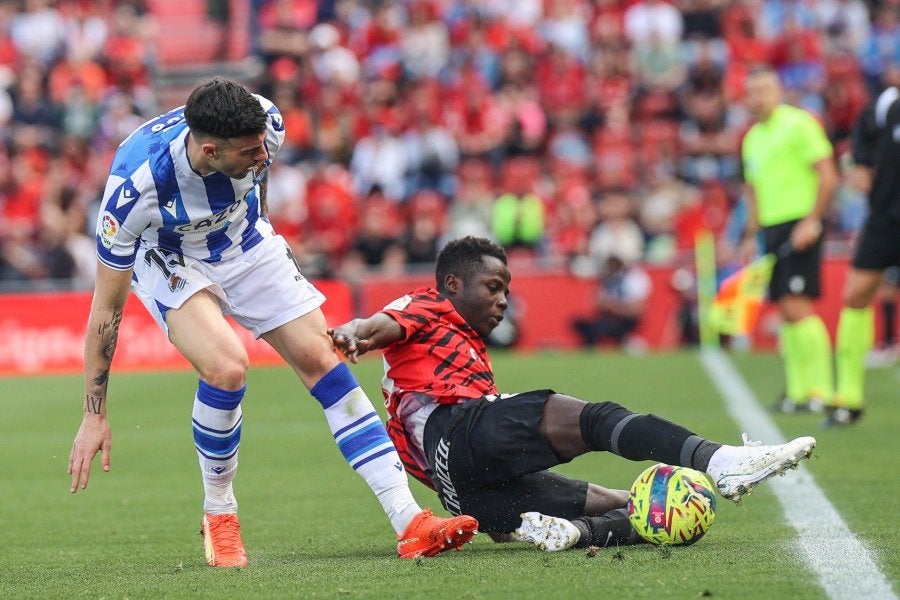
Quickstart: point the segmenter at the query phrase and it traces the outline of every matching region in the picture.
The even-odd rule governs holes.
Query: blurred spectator
[[[586,71],[583,64],[576,58],[555,45],[551,45],[544,56],[538,59],[534,72],[534,81],[542,105],[546,111],[551,123],[555,123],[562,120],[568,121],[581,115],[585,107],[585,95]]]
[[[54,8],[49,0],[25,0],[23,10],[14,15],[9,26],[10,37],[19,53],[25,57],[38,61],[46,67],[53,64],[64,51],[66,38],[66,30],[65,23],[58,10]]]
[[[109,35],[109,26],[103,12],[105,7],[102,2],[80,2],[62,3],[59,9],[67,11],[63,14],[65,30],[65,55],[72,58],[95,61],[102,59],[102,54],[105,43]]]
[[[403,136],[407,154],[406,170],[407,183],[406,196],[422,190],[435,190],[448,198],[453,197],[456,191],[455,172],[459,162],[459,149],[452,133],[439,122],[439,110],[440,99],[435,95],[430,87],[420,86],[412,91],[411,100],[412,121]]]
[[[575,319],[572,324],[579,337],[584,348],[591,348],[598,344],[611,342],[616,345],[624,345],[627,337],[635,331],[646,308],[646,303],[652,288],[652,283],[648,275],[641,267],[627,264],[620,256],[608,255],[601,270],[594,314],[588,317]]]
[[[60,123],[60,115],[59,108],[49,99],[44,87],[42,74],[38,67],[35,63],[27,63],[18,74],[18,78],[13,87],[11,96],[13,108],[12,119],[13,123],[12,134],[14,144],[41,145],[51,146],[54,141],[54,134]]]
[[[675,4],[681,13],[683,22],[683,38],[688,42],[718,40],[722,38],[720,23],[721,11],[726,2],[722,0],[677,0]]]
[[[596,221],[595,207],[586,181],[580,181],[576,179],[570,183],[561,185],[559,196],[553,205],[554,210],[548,221],[547,233],[550,255],[562,257],[569,263],[579,257],[587,254],[589,234]]]
[[[636,149],[633,138],[628,104],[621,102],[610,107],[607,113],[605,123],[594,135],[593,150],[595,159],[596,179],[598,190],[602,192],[620,189],[630,189],[635,186],[637,179]]]
[[[558,47],[583,63],[587,61],[590,52],[586,13],[587,6],[577,0],[548,0],[545,4],[544,18],[538,28],[538,32],[545,43]]]
[[[122,3],[115,9],[112,33],[107,39],[103,52],[109,80],[116,86],[128,91],[132,88],[142,88],[151,86],[151,74],[155,66],[155,55],[152,39],[154,28],[152,20],[142,14],[134,5]]]
[[[604,265],[610,256],[616,256],[626,263],[633,264],[641,260],[644,249],[644,237],[640,228],[632,217],[633,207],[631,199],[625,193],[610,193],[599,202],[598,209],[599,222],[592,231],[588,243],[588,253],[595,264]]]
[[[298,242],[303,244],[302,248],[295,247],[295,254],[304,272],[310,276],[331,274],[337,269],[339,260],[347,253],[354,241],[359,223],[359,216],[349,172],[338,164],[317,164],[308,179],[306,197],[312,200],[307,205],[308,215],[304,225],[303,235]]]
[[[268,180],[266,193],[269,219],[281,235],[291,244],[296,243],[302,237],[304,224],[308,220],[307,191],[307,181],[305,173],[300,169],[285,161],[278,160],[271,163],[267,176]]]
[[[739,138],[734,115],[729,114],[724,98],[717,90],[707,90],[697,91],[691,90],[685,94],[683,108],[686,117],[681,124],[679,136],[681,159],[679,166],[679,173],[688,183],[697,184],[712,180],[727,180],[736,178],[739,173],[739,162],[736,155],[739,145]]]
[[[459,82],[456,92],[450,99],[450,106],[446,107],[444,115],[446,124],[457,140],[462,156],[476,158],[488,158],[496,162],[502,159],[504,143],[507,139],[511,120],[508,113],[500,102],[475,78]]]
[[[316,0],[270,0],[264,4],[258,15],[259,37],[259,44],[261,55],[267,63],[271,63],[282,57],[298,60],[305,56],[309,50],[308,32],[315,23],[316,11]]]
[[[459,170],[459,191],[449,209],[448,222],[445,239],[450,240],[468,236],[492,238],[492,209],[494,197],[489,166],[483,162],[476,159],[469,159],[463,162]]]
[[[535,162],[525,158],[514,158],[505,164],[502,184],[504,192],[494,201],[492,212],[492,226],[494,237],[503,247],[509,250],[517,249],[536,250],[544,238],[545,212],[543,201],[535,194],[534,190],[538,175]]]
[[[409,156],[402,140],[396,135],[398,128],[396,124],[376,124],[371,129],[369,135],[359,140],[353,151],[350,168],[353,175],[354,187],[357,193],[364,196],[371,193],[376,187],[384,192],[384,195],[398,203],[405,197],[405,177],[409,164]]]
[[[681,14],[674,6],[660,0],[638,0],[625,11],[624,18],[625,33],[629,42],[638,47],[654,43],[666,45],[676,44],[681,40],[683,31],[683,19]]]
[[[413,80],[437,77],[448,63],[450,51],[449,36],[446,24],[437,17],[436,10],[431,0],[415,0],[409,8],[409,23],[403,32],[400,44],[406,76]]]
[[[354,236],[351,247],[342,266],[342,274],[352,281],[357,281],[367,270],[394,264],[397,260],[401,265],[405,260],[402,251],[401,239],[405,230],[405,225],[403,221],[401,211],[395,202],[387,198],[376,185],[370,191],[360,207],[359,227]]]
[[[827,63],[826,72],[827,82],[823,95],[825,106],[825,123],[831,139],[836,143],[849,138],[852,127],[859,114],[865,107],[868,97],[865,83],[860,72],[858,63],[852,56],[845,53],[838,53],[830,56]]]
[[[322,23],[315,26],[310,32],[309,37],[312,47],[311,65],[319,81],[325,84],[334,84],[340,87],[345,88],[353,86],[360,79],[360,65],[354,53],[349,49],[341,45],[341,36],[337,28],[328,23]]]
[[[869,40],[871,29],[871,21],[868,6],[861,0],[819,0],[815,5],[817,24],[819,28],[823,33],[829,52],[849,52],[855,54],[859,52]]]
[[[637,46],[634,50],[637,76],[639,84],[644,88],[655,89],[673,90],[683,83],[685,76],[685,70],[679,46],[675,44],[662,42],[659,38],[653,37],[647,43]]]
[[[547,120],[543,108],[538,101],[536,92],[531,86],[517,82],[509,82],[500,89],[498,96],[505,112],[511,117],[511,124],[505,146],[505,155],[510,156],[537,153],[544,142],[548,131]]]
[[[869,89],[870,95],[874,97],[883,89],[889,85],[895,85],[900,79],[897,74],[900,69],[900,7],[886,3],[876,8],[871,34],[867,41],[862,46],[860,54],[860,61]],[[896,77],[892,82],[887,80],[891,77]]]
[[[757,16],[758,30],[764,39],[773,40],[787,36],[793,31],[805,31],[814,29],[816,22],[816,16],[814,10],[815,3],[795,0],[767,0],[760,4],[758,18]]]

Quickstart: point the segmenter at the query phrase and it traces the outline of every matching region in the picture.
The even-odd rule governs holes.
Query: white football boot
[[[800,437],[781,445],[763,445],[759,442],[753,442],[745,432],[742,436],[744,446],[730,446],[724,445],[714,453],[710,460],[707,471],[722,496],[735,502],[739,502],[742,496],[751,492],[754,487],[776,474],[783,475],[786,470],[797,468],[799,461],[809,457],[816,444],[815,437]]]
[[[569,521],[562,518],[544,515],[537,512],[527,512],[521,514],[522,524],[515,530],[514,535],[522,541],[533,543],[542,550],[550,552],[562,551],[571,548],[581,539],[581,532]]]

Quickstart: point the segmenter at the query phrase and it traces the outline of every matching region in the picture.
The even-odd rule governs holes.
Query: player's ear
[[[217,154],[217,149],[216,145],[212,142],[205,142],[201,144],[201,147],[204,157],[209,158],[216,158]]]
[[[462,282],[457,276],[452,274],[445,275],[444,283],[444,287],[448,293],[455,295],[458,294],[462,286]]]

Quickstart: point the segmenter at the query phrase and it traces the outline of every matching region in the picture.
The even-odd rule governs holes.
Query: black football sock
[[[629,520],[627,510],[623,508],[610,511],[601,516],[591,517],[580,517],[572,520],[573,525],[581,532],[581,538],[573,547],[580,548],[586,548],[590,546],[605,547],[612,547],[640,543],[644,541],[634,530]]]
[[[596,451],[607,451],[631,460],[653,460],[667,464],[685,466],[704,471],[711,455],[719,446],[695,435],[687,429],[652,414],[642,414],[634,413],[613,402],[587,403],[580,415],[580,427],[583,440],[589,449]]]
[[[703,439],[693,452],[692,458],[689,464],[681,466],[688,466],[694,469],[705,473],[709,464],[712,455],[723,445]]]

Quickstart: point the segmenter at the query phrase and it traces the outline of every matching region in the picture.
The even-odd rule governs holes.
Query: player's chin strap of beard
[[[266,171],[259,183],[259,208],[260,216],[266,219],[268,218],[267,193],[268,171]]]

